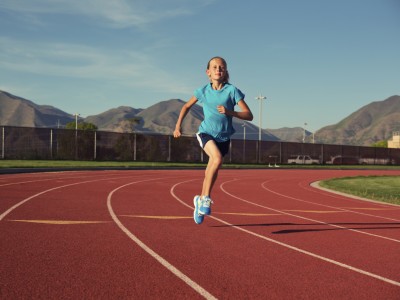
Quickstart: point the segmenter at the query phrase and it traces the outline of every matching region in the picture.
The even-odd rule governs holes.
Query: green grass
[[[128,161],[130,162],[107,161],[80,161],[58,160],[0,160],[0,169],[11,168],[132,168],[139,167],[137,168],[170,167],[200,167],[204,164],[175,163],[161,162],[136,162]]]
[[[359,176],[357,177],[350,177],[336,178],[319,182],[320,186],[333,190],[346,193],[357,196],[374,200],[400,205],[400,176]]]

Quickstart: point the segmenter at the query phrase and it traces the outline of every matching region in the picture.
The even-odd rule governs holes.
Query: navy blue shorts
[[[204,150],[204,147],[208,141],[213,140],[216,144],[220,152],[223,157],[229,152],[230,142],[230,140],[222,142],[218,142],[210,135],[203,133],[197,133],[196,135],[200,145]]]

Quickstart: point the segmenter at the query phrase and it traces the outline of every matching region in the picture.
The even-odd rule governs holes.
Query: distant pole
[[[260,93],[260,95],[255,98],[255,99],[259,101],[259,140],[261,143],[261,136],[262,120],[262,100],[265,100],[266,98],[264,95],[263,97]]]
[[[2,153],[1,158],[4,159],[5,157],[5,129],[3,125],[2,130]]]
[[[303,143],[305,143],[306,133],[306,129],[307,123],[304,123],[303,132]]]
[[[77,113],[74,114],[75,118],[75,130],[79,129],[78,128],[78,118],[79,114]]]
[[[260,95],[255,98],[255,99],[259,101],[259,135],[258,152],[257,150],[258,156],[258,162],[262,161],[261,160],[261,137],[262,119],[262,101],[266,99],[266,97],[261,94]]]

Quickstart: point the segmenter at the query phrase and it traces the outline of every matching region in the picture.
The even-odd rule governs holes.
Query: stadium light
[[[304,123],[303,132],[303,143],[305,143],[306,133],[306,129],[307,123]]]
[[[255,99],[259,101],[259,140],[261,143],[261,136],[262,120],[262,100],[265,100],[266,98],[264,95],[263,97],[260,93],[260,95],[255,98]]]
[[[78,116],[80,116],[80,114],[76,113],[74,114],[75,118],[75,128],[77,131],[78,127]]]

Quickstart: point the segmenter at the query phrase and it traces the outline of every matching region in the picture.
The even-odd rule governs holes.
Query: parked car
[[[321,162],[317,159],[313,159],[308,155],[297,155],[296,157],[288,159],[288,164],[318,164]]]
[[[369,165],[389,165],[394,164],[394,160],[392,160],[388,158],[360,158],[359,161],[360,164]]]

